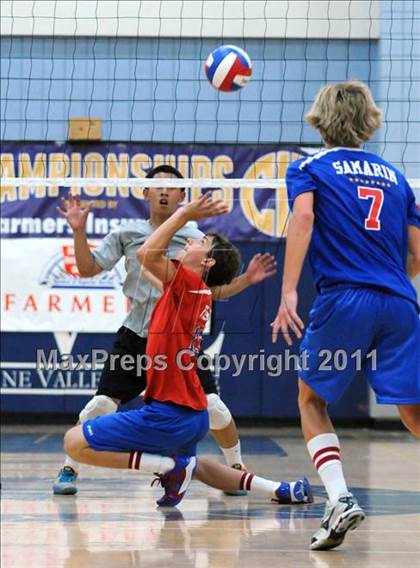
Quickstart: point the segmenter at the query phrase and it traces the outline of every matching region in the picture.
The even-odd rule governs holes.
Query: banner
[[[93,201],[93,210],[88,219],[87,232],[89,238],[101,238],[125,221],[148,217],[148,212],[141,188],[124,185],[117,179],[132,177],[144,178],[149,169],[164,163],[177,167],[185,177],[224,179],[284,178],[289,162],[306,153],[296,146],[273,146],[215,145],[196,146],[177,144],[99,144],[3,143],[1,158],[2,177],[82,177],[115,179],[115,186],[73,187],[71,193],[80,195],[82,200]],[[230,240],[265,240],[284,236],[288,217],[286,187],[256,189],[244,186],[240,188],[228,187],[217,191],[217,196],[229,203],[230,211],[226,216],[201,223],[203,230],[211,229],[224,233]],[[71,237],[71,229],[56,210],[62,196],[66,196],[70,189],[58,186],[46,187],[41,184],[33,187],[26,185],[1,187],[1,201],[2,209],[1,234],[3,238],[35,238]],[[195,199],[201,195],[203,188],[196,186],[187,191],[186,200]]]
[[[104,272],[93,278],[80,278],[77,271],[71,230],[65,219],[56,211],[62,197],[67,195],[69,187],[49,186],[37,185],[1,186],[2,288],[2,330],[28,332],[115,332],[124,320],[128,307],[121,288],[125,278],[123,259],[111,272]],[[82,200],[93,201],[93,209],[87,220],[87,237],[91,247],[96,246],[104,236],[125,222],[148,217],[148,208],[141,188],[124,185],[117,178],[144,177],[149,169],[164,163],[177,167],[185,177],[226,179],[230,178],[284,178],[288,164],[303,153],[297,146],[258,146],[216,145],[210,146],[131,144],[93,144],[19,143],[3,143],[1,157],[2,177],[53,178],[66,177],[115,178],[115,185],[104,187],[71,187],[71,193],[80,195]],[[221,232],[234,241],[272,241],[284,236],[288,217],[288,207],[285,187],[256,189],[244,186],[240,188],[229,187],[213,191],[230,205],[228,215],[200,222],[200,229]],[[187,191],[186,200],[197,199],[204,189],[196,186]]]
[[[85,332],[114,332],[119,328],[127,313],[127,300],[120,289],[126,275],[122,259],[110,272],[104,272],[93,278],[79,278],[75,262],[73,242],[68,239],[30,239],[23,241],[19,239],[10,239],[2,241],[2,274],[1,278],[2,298],[2,331],[27,331],[48,332],[52,331]],[[92,249],[99,241],[89,241]]]

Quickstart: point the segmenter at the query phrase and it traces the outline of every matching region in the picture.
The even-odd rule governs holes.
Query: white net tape
[[[156,178],[152,179],[140,178],[74,178],[70,177],[60,178],[50,178],[28,177],[23,178],[13,177],[5,177],[1,179],[1,186],[52,187],[108,187],[123,186],[143,188],[148,187],[180,187],[187,188],[191,187],[216,188],[248,187],[265,189],[272,188],[285,187],[285,178],[272,178],[268,179],[264,178],[257,179],[235,178],[213,179],[215,178],[186,178],[182,179],[174,178]],[[420,179],[408,179],[409,183],[419,198],[420,184]]]

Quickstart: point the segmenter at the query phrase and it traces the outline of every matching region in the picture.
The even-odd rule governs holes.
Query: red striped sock
[[[240,480],[240,485],[239,489],[241,490],[245,490],[249,491],[251,488],[251,484],[254,477],[254,474],[248,472],[244,472]]]
[[[142,453],[138,451],[131,451],[130,454],[128,466],[129,469],[133,469],[138,470],[140,469],[141,457]]]
[[[325,487],[331,502],[336,502],[341,494],[348,493],[347,486],[343,475],[340,452],[340,446],[338,438],[335,433],[327,433],[316,436],[309,441],[307,445],[309,453]]]
[[[254,492],[258,494],[263,495],[270,500],[276,497],[276,491],[279,486],[279,482],[272,481],[255,475],[249,472],[244,472],[240,479],[239,485],[239,489]]]
[[[330,462],[337,461],[341,462],[340,451],[340,446],[327,446],[317,451],[311,456],[316,469],[317,469],[319,473],[323,465],[327,466]]]
[[[131,451],[129,456],[128,469],[137,470],[143,473],[151,473],[164,474],[171,470],[175,465],[175,461],[171,458],[139,451]]]

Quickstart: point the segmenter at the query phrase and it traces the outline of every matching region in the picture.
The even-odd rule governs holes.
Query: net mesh
[[[320,144],[319,135],[305,123],[304,116],[320,87],[327,82],[354,79],[367,81],[384,113],[384,126],[368,147],[401,169],[417,189],[420,176],[418,158],[420,120],[418,46],[419,33],[415,25],[419,12],[418,2],[364,1],[337,2],[165,1],[114,2],[38,1],[26,2],[8,1],[2,2],[1,75],[1,140],[11,142],[45,144],[45,165],[37,169],[36,156],[32,156],[26,168],[15,161],[13,170],[3,156],[2,173],[5,178],[24,177],[60,178],[59,185],[71,187],[79,184],[78,177],[99,177],[104,186],[114,184],[113,177],[128,178],[133,185],[140,187],[147,168],[166,161],[179,167],[187,178],[205,178],[201,185],[208,185],[207,178],[239,178],[245,170],[248,183],[257,187],[259,177],[270,178],[269,187],[276,187],[283,176],[275,164],[275,153],[269,151],[262,162],[257,149],[263,145],[295,144],[309,153]],[[149,146],[142,150],[147,157],[138,169],[132,167],[131,158],[125,170],[123,145],[114,165],[106,159],[104,169],[88,166],[81,158],[79,167],[68,167],[54,149],[53,143],[61,141],[60,155],[75,151],[75,141],[68,140],[70,118],[100,119],[102,124],[101,145],[114,155],[116,143],[166,144],[164,155]],[[238,93],[222,93],[212,88],[205,77],[203,65],[209,53],[220,44],[237,44],[247,51],[253,62],[253,73],[250,83]],[[229,144],[233,165],[239,160],[245,163],[240,174],[206,166],[205,160],[181,164],[185,158],[179,144],[192,145],[197,156],[205,154],[204,144]],[[240,145],[249,145],[246,157],[239,150]],[[86,137],[91,137],[93,126],[89,121]]]

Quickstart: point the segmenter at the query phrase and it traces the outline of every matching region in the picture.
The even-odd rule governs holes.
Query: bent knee
[[[228,427],[232,421],[232,416],[229,410],[225,404],[216,393],[212,393],[207,395],[206,396],[208,405],[207,408],[209,416],[209,426],[211,430],[222,430]]]
[[[401,419],[406,428],[412,433],[415,437],[420,439],[420,405],[409,405],[405,406],[401,405],[398,409],[400,414]]]
[[[64,450],[67,455],[74,459],[75,459],[79,452],[83,447],[87,445],[86,441],[83,435],[82,428],[81,426],[74,426],[69,430],[65,433],[64,440]]]
[[[314,391],[307,385],[301,380],[299,380],[299,384],[298,403],[300,409],[304,408],[308,406],[315,406],[321,409],[325,409],[327,407],[328,403],[323,399]]]

